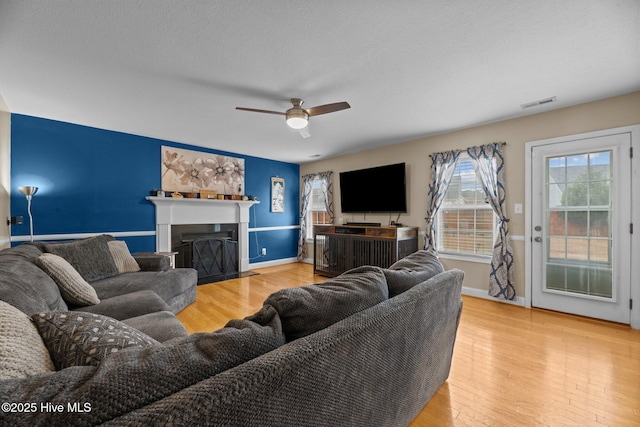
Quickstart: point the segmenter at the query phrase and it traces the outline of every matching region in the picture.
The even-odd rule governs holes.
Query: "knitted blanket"
[[[98,367],[92,366],[72,367],[56,372],[21,379],[1,381],[0,386],[0,402],[15,404],[0,413],[0,425],[25,426],[52,426],[56,425],[79,426],[96,425],[153,403],[201,381],[270,351],[285,343],[278,314],[273,311],[269,322],[260,325],[248,320],[232,320],[224,328],[212,333],[201,333],[173,339],[161,345],[146,348],[130,347],[105,358]]]

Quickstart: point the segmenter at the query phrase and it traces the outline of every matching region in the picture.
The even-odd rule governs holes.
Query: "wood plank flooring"
[[[640,332],[621,325],[536,309],[528,309],[463,295],[464,307],[455,347],[452,368],[449,378],[413,422],[412,426],[640,426]],[[177,315],[190,332],[212,331],[224,326],[229,319],[246,317],[258,310],[267,296],[278,289],[303,285],[327,280],[313,274],[311,265],[299,263],[256,270],[259,275],[199,286],[196,301]]]

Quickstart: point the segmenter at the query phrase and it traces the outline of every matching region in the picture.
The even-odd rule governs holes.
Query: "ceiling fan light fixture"
[[[286,121],[288,126],[292,128],[297,130],[302,129],[306,127],[308,123],[308,113],[303,109],[298,107],[294,107],[286,111]]]

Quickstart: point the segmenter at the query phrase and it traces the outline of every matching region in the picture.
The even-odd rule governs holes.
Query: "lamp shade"
[[[19,191],[24,194],[27,198],[29,198],[34,195],[35,195],[38,189],[38,187],[32,186],[21,186],[20,188],[19,186]]]

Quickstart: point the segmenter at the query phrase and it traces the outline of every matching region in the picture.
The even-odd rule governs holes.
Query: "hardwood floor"
[[[450,377],[413,422],[412,426],[640,426],[640,332],[621,325],[536,309],[527,309],[463,295],[464,307],[456,342]],[[212,331],[221,327],[231,318],[241,318],[256,312],[270,293],[285,287],[292,287],[327,280],[313,274],[311,265],[296,263],[256,270],[260,275],[199,286],[196,301],[177,315],[190,332]]]

